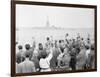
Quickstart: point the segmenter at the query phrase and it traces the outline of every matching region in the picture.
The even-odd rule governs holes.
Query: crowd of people
[[[44,46],[41,42],[40,44],[39,42],[38,47],[36,47],[36,43],[37,42],[33,41],[33,45],[32,46],[29,44],[25,44],[25,46],[19,45],[18,46],[18,52],[16,54],[16,73],[25,73],[40,72],[57,71],[63,71],[76,70],[93,69],[95,65],[94,66],[95,60],[95,55],[94,51],[95,51],[94,43],[92,43],[90,38],[88,35],[87,38],[85,38],[81,37],[78,33],[77,37],[73,38],[69,38],[69,34],[67,33],[66,32],[65,39],[58,40],[54,40],[49,37],[46,38],[46,41]],[[25,50],[22,49],[25,47]],[[17,42],[16,44],[18,44]]]

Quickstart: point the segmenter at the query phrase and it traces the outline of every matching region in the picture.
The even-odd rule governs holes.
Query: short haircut
[[[20,45],[19,44],[18,49],[23,49],[22,45]]]
[[[64,40],[62,40],[60,41],[64,42]]]
[[[87,40],[90,40],[90,38],[87,38]]]
[[[30,44],[26,44],[25,46],[26,50],[29,50],[30,48]]]
[[[25,54],[25,57],[28,58],[30,57],[30,52],[27,51]]]
[[[42,58],[46,58],[47,56],[47,52],[41,52],[41,56]]]
[[[84,38],[81,38],[81,40],[84,40]]]
[[[39,46],[43,44],[41,43],[38,44]]]
[[[48,36],[47,39],[48,40],[50,40]]]
[[[95,49],[93,43],[91,46],[91,50],[94,50]]]
[[[67,36],[70,34],[66,33],[66,37]]]
[[[61,40],[59,40],[59,43],[61,43]]]
[[[76,46],[74,45],[71,47],[76,48]]]
[[[20,56],[17,56],[16,54],[16,61],[18,64],[21,63]]]
[[[84,47],[88,50],[90,47],[87,45]]]

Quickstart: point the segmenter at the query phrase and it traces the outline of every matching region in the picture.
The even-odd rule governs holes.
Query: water
[[[17,42],[18,40],[19,44],[24,45],[27,43],[28,43],[32,45],[32,41],[33,41],[32,37],[34,37],[34,39],[36,42],[36,44],[41,43],[43,43],[43,45],[46,41],[46,37],[51,36],[52,36],[54,40],[64,39],[65,38],[65,34],[68,33],[70,38],[76,38],[78,32],[79,33],[80,33],[81,36],[85,38],[87,38],[87,37],[89,33],[92,40],[94,39],[94,30],[92,28],[82,29],[57,29],[43,28],[20,28],[22,29],[16,30],[16,40]]]

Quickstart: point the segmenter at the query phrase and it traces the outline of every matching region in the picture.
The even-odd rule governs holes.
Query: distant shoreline
[[[94,28],[67,28],[55,27],[19,27],[21,28],[16,28],[16,30],[29,29],[46,29],[50,30],[48,29],[57,30],[69,30],[67,29],[71,30],[80,29],[81,30],[92,29]]]

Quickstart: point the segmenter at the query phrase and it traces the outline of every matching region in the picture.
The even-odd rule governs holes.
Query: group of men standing
[[[69,37],[69,34],[67,33],[64,40],[54,40],[48,37],[46,38],[47,42],[46,42],[44,47],[42,43],[40,43],[39,42],[38,47],[37,49],[36,44],[34,40],[33,44],[31,48],[30,44],[26,44],[24,47],[25,47],[25,51],[23,50],[23,46],[22,45],[18,45],[18,52],[16,54],[16,73],[24,73],[39,72],[56,71],[61,71],[78,70],[90,69],[94,68],[95,57],[94,54],[95,56],[94,49],[95,51],[94,46],[95,45],[91,43],[90,37],[88,37],[85,39],[83,38],[79,35],[77,35],[77,37],[72,39],[67,37]]]

